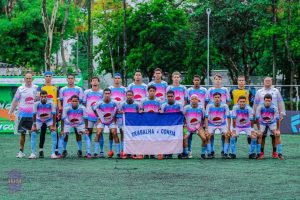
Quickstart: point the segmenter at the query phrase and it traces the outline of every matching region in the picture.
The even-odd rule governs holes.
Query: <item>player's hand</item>
[[[280,122],[283,120],[284,116],[281,112],[280,116],[280,120],[279,118]]]
[[[188,139],[189,135],[188,136],[187,134],[183,136],[183,139]]]
[[[89,129],[87,128],[86,127],[85,132],[88,136],[89,134]]]
[[[139,113],[143,113],[143,110],[139,110]]]
[[[163,110],[159,110],[159,113],[163,113]]]
[[[62,136],[64,134],[64,130],[62,128],[61,131],[60,135]]]
[[[231,131],[229,129],[226,134],[227,137],[230,137],[231,135]]]
[[[277,129],[273,132],[275,132],[275,136],[276,136],[280,135],[280,131],[281,130]]]
[[[35,125],[34,123],[31,130],[33,131],[37,131],[36,123]]]

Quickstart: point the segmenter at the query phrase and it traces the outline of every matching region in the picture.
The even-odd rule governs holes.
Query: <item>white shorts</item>
[[[120,129],[124,128],[123,127],[123,118],[121,117],[119,118],[117,118],[117,127]]]
[[[260,132],[263,133],[264,133],[265,130],[267,126],[269,127],[269,132],[268,130],[267,135],[273,135],[273,131],[277,129],[277,124],[275,123],[271,124],[266,126],[267,125],[264,125],[260,124]]]
[[[97,130],[99,128],[104,129],[105,127],[106,126],[107,126],[109,130],[115,128],[117,128],[116,124],[114,122],[112,123],[108,125],[107,125],[100,123],[97,124]]]
[[[250,136],[251,135],[251,131],[255,130],[252,128],[240,128],[236,127],[236,132],[237,136],[241,134],[243,132],[247,134],[247,136]]]
[[[95,121],[88,121],[88,128],[96,128],[97,126],[97,122]]]
[[[70,133],[71,129],[72,128],[76,128],[78,132],[79,135],[80,133],[81,132],[85,132],[85,125],[83,124],[76,127],[75,127],[65,124],[64,127],[64,133]]]
[[[43,122],[36,122],[36,126],[37,130],[40,130],[43,124],[46,124],[47,126],[48,127],[53,125],[53,120],[49,120],[51,121]]]
[[[220,133],[220,134],[224,134],[228,132],[228,128],[227,125],[222,125],[224,126],[208,126],[208,132],[212,135],[214,135],[216,130],[219,129]]]

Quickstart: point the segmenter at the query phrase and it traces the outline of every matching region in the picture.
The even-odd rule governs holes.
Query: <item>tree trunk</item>
[[[275,85],[276,83],[276,67],[277,63],[276,65],[277,51],[277,38],[276,34],[273,34],[273,68],[272,72],[273,76],[273,81]],[[273,25],[276,25],[277,23],[277,19],[276,15],[277,11],[276,6],[276,0],[272,0],[272,4],[273,20]]]
[[[64,37],[66,26],[68,19],[70,4],[70,0],[67,1],[67,5],[66,7],[64,19],[61,31],[60,38],[60,42],[61,54],[63,66],[63,73],[65,73],[66,75],[67,67],[67,63],[65,58],[64,45]]]

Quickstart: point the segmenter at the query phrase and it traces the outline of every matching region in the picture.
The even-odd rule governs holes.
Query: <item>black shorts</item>
[[[19,119],[18,128],[18,132],[22,134],[24,134],[27,132],[25,131],[30,131],[32,127],[33,123],[33,121],[32,117],[22,117],[20,118]]]

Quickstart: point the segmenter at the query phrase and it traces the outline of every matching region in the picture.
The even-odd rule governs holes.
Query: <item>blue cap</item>
[[[114,78],[119,77],[121,77],[121,74],[117,72],[114,74]]]
[[[44,72],[44,76],[50,76],[48,75],[53,76],[53,72],[49,71],[45,71],[47,72]]]

